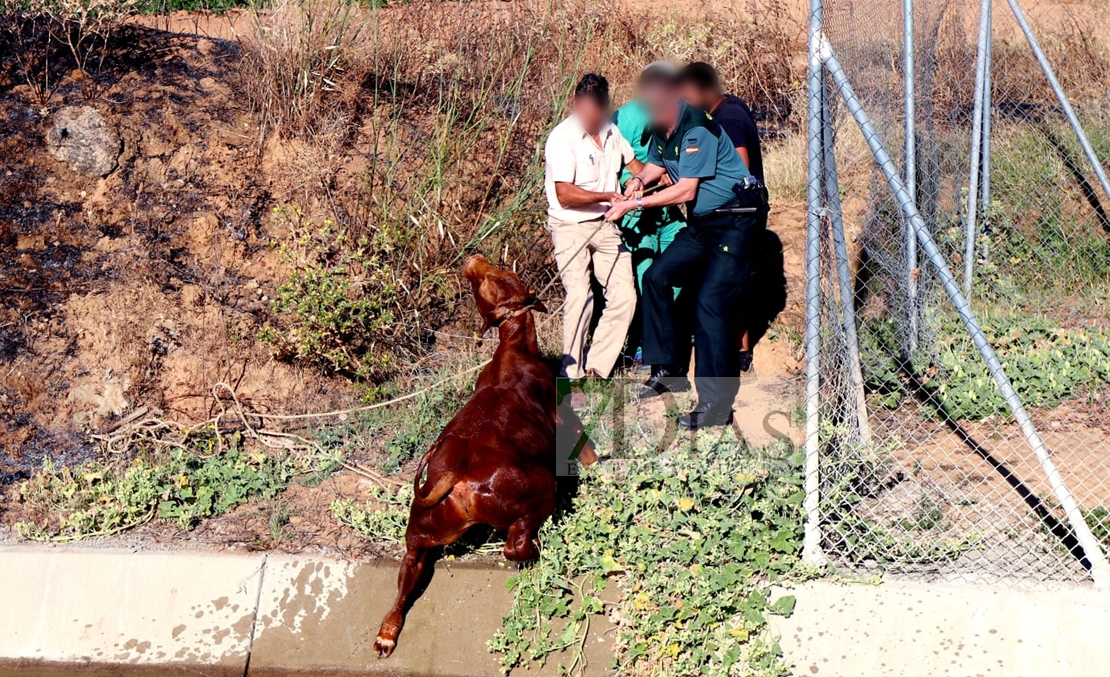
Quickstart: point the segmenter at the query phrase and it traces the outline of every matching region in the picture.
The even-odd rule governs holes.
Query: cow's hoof
[[[378,655],[379,659],[386,658],[394,651],[396,644],[395,640],[383,638],[380,634],[376,639],[374,645],[374,649]]]

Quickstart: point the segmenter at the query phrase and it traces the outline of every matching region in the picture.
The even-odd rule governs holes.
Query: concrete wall
[[[380,661],[372,651],[373,638],[396,593],[397,562],[365,564],[279,555],[227,555],[200,553],[146,553],[37,547],[0,547],[0,667],[128,665],[204,675],[244,675],[273,673],[427,675],[500,676],[498,661],[484,646],[497,630],[512,601],[505,582],[516,569],[449,565],[441,561],[428,588],[412,609],[394,655]],[[601,665],[608,665],[608,636],[600,626],[590,654]],[[553,664],[541,674],[557,674]]]
[[[127,671],[163,675],[180,672],[196,675],[341,674],[474,677],[499,675],[497,659],[484,649],[512,601],[505,584],[514,569],[440,564],[428,589],[414,605],[394,656],[379,661],[371,650],[374,634],[395,593],[397,563],[367,563],[278,555],[229,555],[183,552],[153,553],[18,545],[0,548],[0,676],[6,668],[128,666]],[[828,677],[1093,677],[1110,674],[1110,595],[1087,588],[1027,591],[998,586],[908,585],[849,585],[814,580],[788,592],[799,600],[793,617],[772,621],[797,675]],[[587,650],[587,675],[608,675],[614,629],[605,622],[594,622]],[[550,661],[537,675],[557,674],[557,661]]]

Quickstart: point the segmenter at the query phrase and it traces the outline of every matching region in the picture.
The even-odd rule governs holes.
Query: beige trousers
[[[594,370],[604,377],[611,375],[624,343],[635,312],[636,298],[630,251],[624,246],[617,225],[598,220],[576,223],[549,218],[547,226],[552,238],[556,261],[566,294],[563,310],[563,375],[575,379],[584,377],[588,370]],[[606,303],[587,351],[586,337],[593,315],[593,296],[591,288],[591,272],[603,289]]]

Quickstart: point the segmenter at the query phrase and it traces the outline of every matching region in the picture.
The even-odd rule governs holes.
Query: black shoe
[[[679,417],[677,422],[683,429],[694,430],[731,424],[733,420],[733,413],[730,404],[707,403],[703,404],[699,403],[697,407],[690,412]]]
[[[675,374],[666,367],[657,367],[652,375],[645,383],[637,395],[639,399],[648,399],[668,392],[675,393],[688,391],[691,386],[689,379],[684,375]]]
[[[749,350],[747,351],[739,351],[739,368],[742,373],[746,373],[751,370],[753,363],[753,352]]]

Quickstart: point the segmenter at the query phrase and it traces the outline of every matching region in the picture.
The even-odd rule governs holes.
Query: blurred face
[[[680,94],[677,88],[661,84],[652,84],[641,87],[639,97],[648,111],[654,128],[662,130],[672,129],[677,123],[681,104]]]
[[[608,106],[598,104],[592,96],[577,96],[573,99],[572,108],[574,113],[588,134],[598,134],[610,118],[610,111]]]
[[[685,83],[682,88],[682,97],[689,105],[704,111],[709,111],[712,105],[712,91],[708,89],[699,89],[694,83]]]

